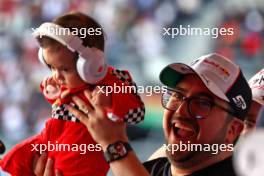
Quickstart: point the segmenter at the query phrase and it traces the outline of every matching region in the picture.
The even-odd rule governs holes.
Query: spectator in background
[[[260,113],[261,108],[264,104],[264,69],[261,70],[249,80],[249,84],[252,91],[253,100],[248,114],[244,122],[245,124],[245,126],[243,132],[246,133],[255,129],[258,116]]]

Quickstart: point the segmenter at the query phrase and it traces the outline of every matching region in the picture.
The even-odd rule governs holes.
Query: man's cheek
[[[163,117],[163,128],[165,137],[167,138],[169,134],[170,128],[170,120],[172,116],[173,113],[168,112],[170,111],[164,110]]]
[[[168,125],[170,123],[171,119],[173,116],[174,112],[172,111],[171,111],[165,109],[163,113],[163,125],[164,127]]]

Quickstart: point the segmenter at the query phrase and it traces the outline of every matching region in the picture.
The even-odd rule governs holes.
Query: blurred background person
[[[245,124],[243,131],[245,133],[249,132],[256,129],[256,123],[258,119],[260,112],[261,108],[264,104],[264,69],[261,70],[249,80],[249,84],[252,91],[253,99],[249,112],[244,122]]]

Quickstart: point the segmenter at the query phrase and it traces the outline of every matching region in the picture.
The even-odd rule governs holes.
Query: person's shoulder
[[[225,159],[216,163],[205,168],[195,172],[193,175],[198,176],[198,175],[209,176],[220,176],[224,175],[229,176],[236,176],[236,174],[233,165],[232,161],[232,157],[229,157]]]
[[[167,157],[160,157],[158,158],[144,162],[144,164],[143,162],[144,166],[151,165],[156,163],[157,164],[164,164],[168,162],[168,161]]]
[[[161,158],[152,159],[154,160],[147,161],[143,163],[144,167],[147,169],[150,174],[150,175],[157,176],[169,175],[170,171],[170,165],[169,160],[165,157],[159,157]]]

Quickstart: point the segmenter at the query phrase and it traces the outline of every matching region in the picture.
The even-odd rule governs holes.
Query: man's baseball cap
[[[249,85],[252,91],[253,99],[255,101],[262,105],[264,105],[264,68],[261,70],[249,80]]]
[[[214,53],[199,57],[201,58],[197,59],[188,66],[188,65],[181,63],[174,63],[167,66],[161,71],[160,75],[160,79],[163,84],[171,88],[175,88],[178,83],[185,75],[190,74],[194,74],[198,75],[201,80],[208,89],[215,95],[221,99],[225,101],[230,105],[234,112],[234,116],[242,120],[244,120],[250,107],[252,99],[252,95],[251,90],[239,66],[232,62],[228,59],[221,55]]]

